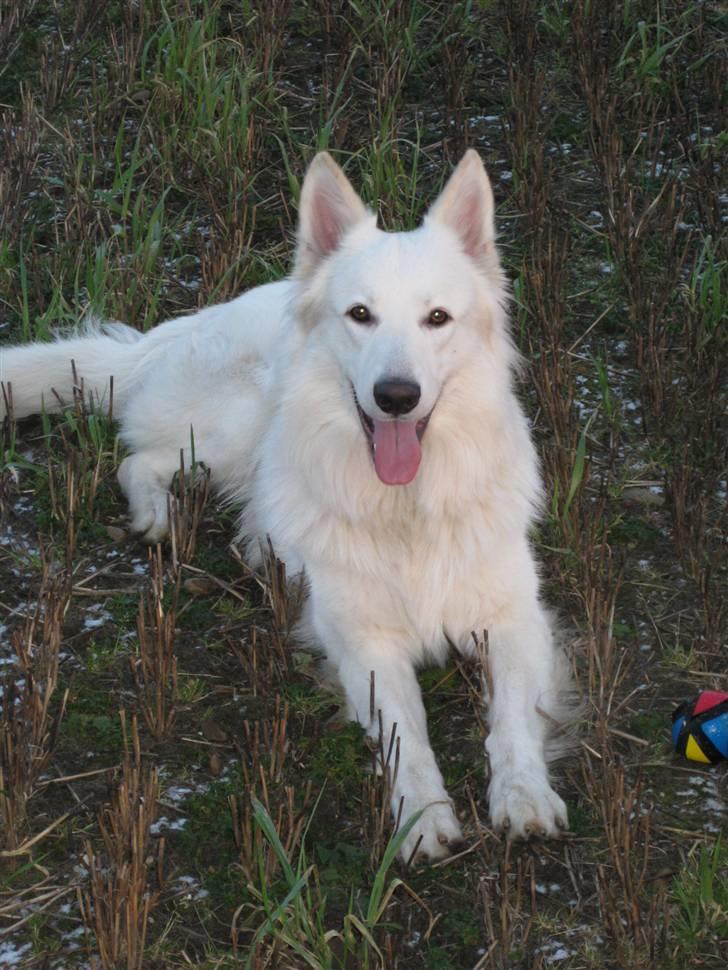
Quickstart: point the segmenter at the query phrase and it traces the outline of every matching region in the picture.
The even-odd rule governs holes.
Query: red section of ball
[[[693,710],[693,714],[696,715],[727,700],[728,700],[728,693],[708,690],[701,693],[696,700]]]

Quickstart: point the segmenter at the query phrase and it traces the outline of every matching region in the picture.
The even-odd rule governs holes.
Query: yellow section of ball
[[[686,746],[685,753],[686,757],[691,760],[709,764],[711,763],[691,735],[688,739]]]

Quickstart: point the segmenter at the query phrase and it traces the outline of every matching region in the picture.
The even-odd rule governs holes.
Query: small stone
[[[218,588],[216,583],[210,579],[205,577],[189,577],[183,584],[185,591],[194,596],[203,595],[208,595],[213,592]]]
[[[227,732],[215,722],[210,719],[204,719],[201,724],[202,733],[206,740],[216,743],[223,743],[227,741],[228,737]]]
[[[624,493],[626,501],[643,506],[656,508],[664,505],[664,496],[658,492],[653,492],[650,488],[644,487],[627,488]]]

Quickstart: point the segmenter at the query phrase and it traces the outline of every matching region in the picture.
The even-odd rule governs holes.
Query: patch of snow
[[[84,618],[84,629],[94,629],[102,626],[114,618],[112,614],[101,605],[97,603],[87,607],[86,614],[94,614]]]
[[[209,895],[208,891],[201,887],[198,880],[191,876],[181,875],[174,881],[182,890],[186,891],[186,898],[193,901],[204,899]]]
[[[551,941],[538,949],[538,952],[542,953],[544,957],[544,963],[548,965],[560,962],[566,959],[572,955],[574,951],[569,950],[563,943],[556,941]]]
[[[546,963],[552,963],[557,962],[568,958],[573,952],[564,947],[559,947],[552,953],[546,957]]]
[[[178,831],[182,829],[186,826],[188,819],[182,818],[171,821],[165,816],[160,816],[158,820],[150,825],[150,833],[155,836],[160,835],[170,831]]]
[[[174,803],[178,803],[183,801],[190,795],[194,793],[196,789],[184,786],[178,786],[176,787],[171,787],[164,792],[164,797]]]
[[[558,893],[561,889],[561,885],[556,883],[549,883],[548,885],[540,883],[536,883],[535,888],[537,893],[541,895],[546,895],[550,893]]]
[[[0,967],[5,968],[16,966],[20,966],[24,954],[32,948],[32,943],[22,944],[17,946],[9,940],[4,942],[0,942]]]

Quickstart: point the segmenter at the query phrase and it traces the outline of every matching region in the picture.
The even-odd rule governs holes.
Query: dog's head
[[[317,155],[307,173],[302,189],[295,275],[301,284],[298,312],[302,327],[318,330],[338,362],[351,402],[370,448],[377,475],[384,484],[407,484],[415,477],[420,463],[422,438],[449,378],[476,354],[482,354],[492,342],[501,343],[503,281],[495,245],[494,204],[490,183],[477,153],[468,150],[419,228],[411,232],[385,233],[377,228],[375,216],[367,209],[338,166],[327,153]]]

